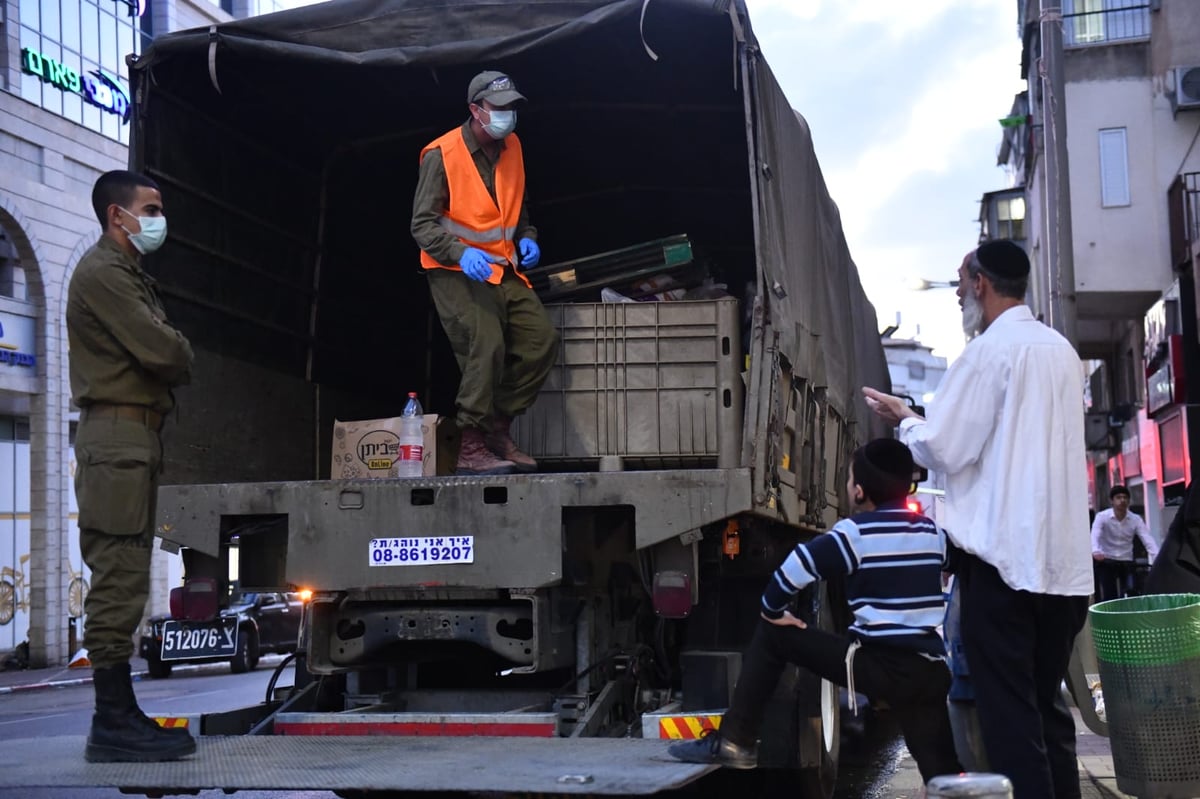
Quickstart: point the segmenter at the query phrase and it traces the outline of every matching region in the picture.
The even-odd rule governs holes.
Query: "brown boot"
[[[456,475],[492,475],[511,474],[516,468],[513,462],[498,458],[486,444],[483,430],[473,427],[466,427],[462,431],[460,448],[456,468]]]
[[[519,449],[511,437],[510,432],[512,418],[497,414],[494,417],[492,433],[487,436],[487,445],[495,455],[513,463],[519,472],[532,472],[537,471],[538,467],[536,460]]]

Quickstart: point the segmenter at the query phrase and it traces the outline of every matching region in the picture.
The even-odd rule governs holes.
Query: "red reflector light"
[[[920,502],[914,499],[907,500],[907,507],[911,512],[920,514],[922,511],[922,507]]]
[[[653,581],[652,594],[653,607],[657,615],[666,618],[685,618],[689,616],[692,608],[692,591],[690,575],[680,571],[663,571],[655,573]]]

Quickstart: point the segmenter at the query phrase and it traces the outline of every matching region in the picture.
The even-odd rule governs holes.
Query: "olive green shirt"
[[[467,246],[463,242],[440,225],[439,221],[449,208],[450,191],[440,148],[434,148],[424,155],[420,166],[418,183],[414,198],[411,232],[419,247],[439,263],[446,265],[458,265]],[[476,139],[468,120],[462,127],[465,144],[491,197],[495,201],[495,171],[497,159],[492,159]],[[537,231],[529,222],[527,202],[523,201],[518,220],[515,242],[525,238],[536,240]],[[505,144],[501,141],[501,151]]]
[[[142,405],[164,413],[174,407],[170,389],[189,382],[194,353],[186,337],[167,322],[165,311],[156,291],[156,282],[141,269],[139,260],[126,253],[110,238],[104,235],[81,259],[69,283],[66,315],[71,389],[75,404],[82,408],[97,403]]]

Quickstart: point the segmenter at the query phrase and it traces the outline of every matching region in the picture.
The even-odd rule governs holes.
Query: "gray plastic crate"
[[[514,424],[514,437],[520,447],[546,465],[592,467],[603,457],[620,457],[625,468],[733,467],[739,463],[743,409],[742,355],[738,303],[735,299],[701,301],[556,304],[546,308],[560,336],[559,357],[534,406]]]

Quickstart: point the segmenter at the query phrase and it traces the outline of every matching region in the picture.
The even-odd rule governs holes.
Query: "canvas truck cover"
[[[725,268],[731,292],[744,297],[745,282],[758,286],[782,354],[798,375],[828,389],[830,402],[863,439],[886,432],[859,398],[859,385],[890,386],[874,310],[864,294],[803,118],[793,110],[756,45],[744,2],[708,0],[341,0],[160,37],[131,65],[134,99],[131,163],[163,184],[172,240],[147,266],[161,283],[173,318],[203,351],[293,376],[300,384],[324,386],[326,407],[342,392],[376,389],[401,396],[410,388],[398,374],[454,368],[451,356],[395,345],[429,325],[416,247],[408,231],[420,149],[467,118],[466,85],[482,69],[504,69],[530,101],[520,108],[518,127],[526,157],[529,205],[546,263],[573,258],[686,232]],[[225,463],[223,481],[262,476],[251,464]],[[269,418],[237,417],[245,424],[275,425],[288,411],[277,406]],[[359,407],[362,417],[392,415],[380,407]],[[271,479],[312,478],[305,469]],[[425,404],[451,406],[452,394]]]

